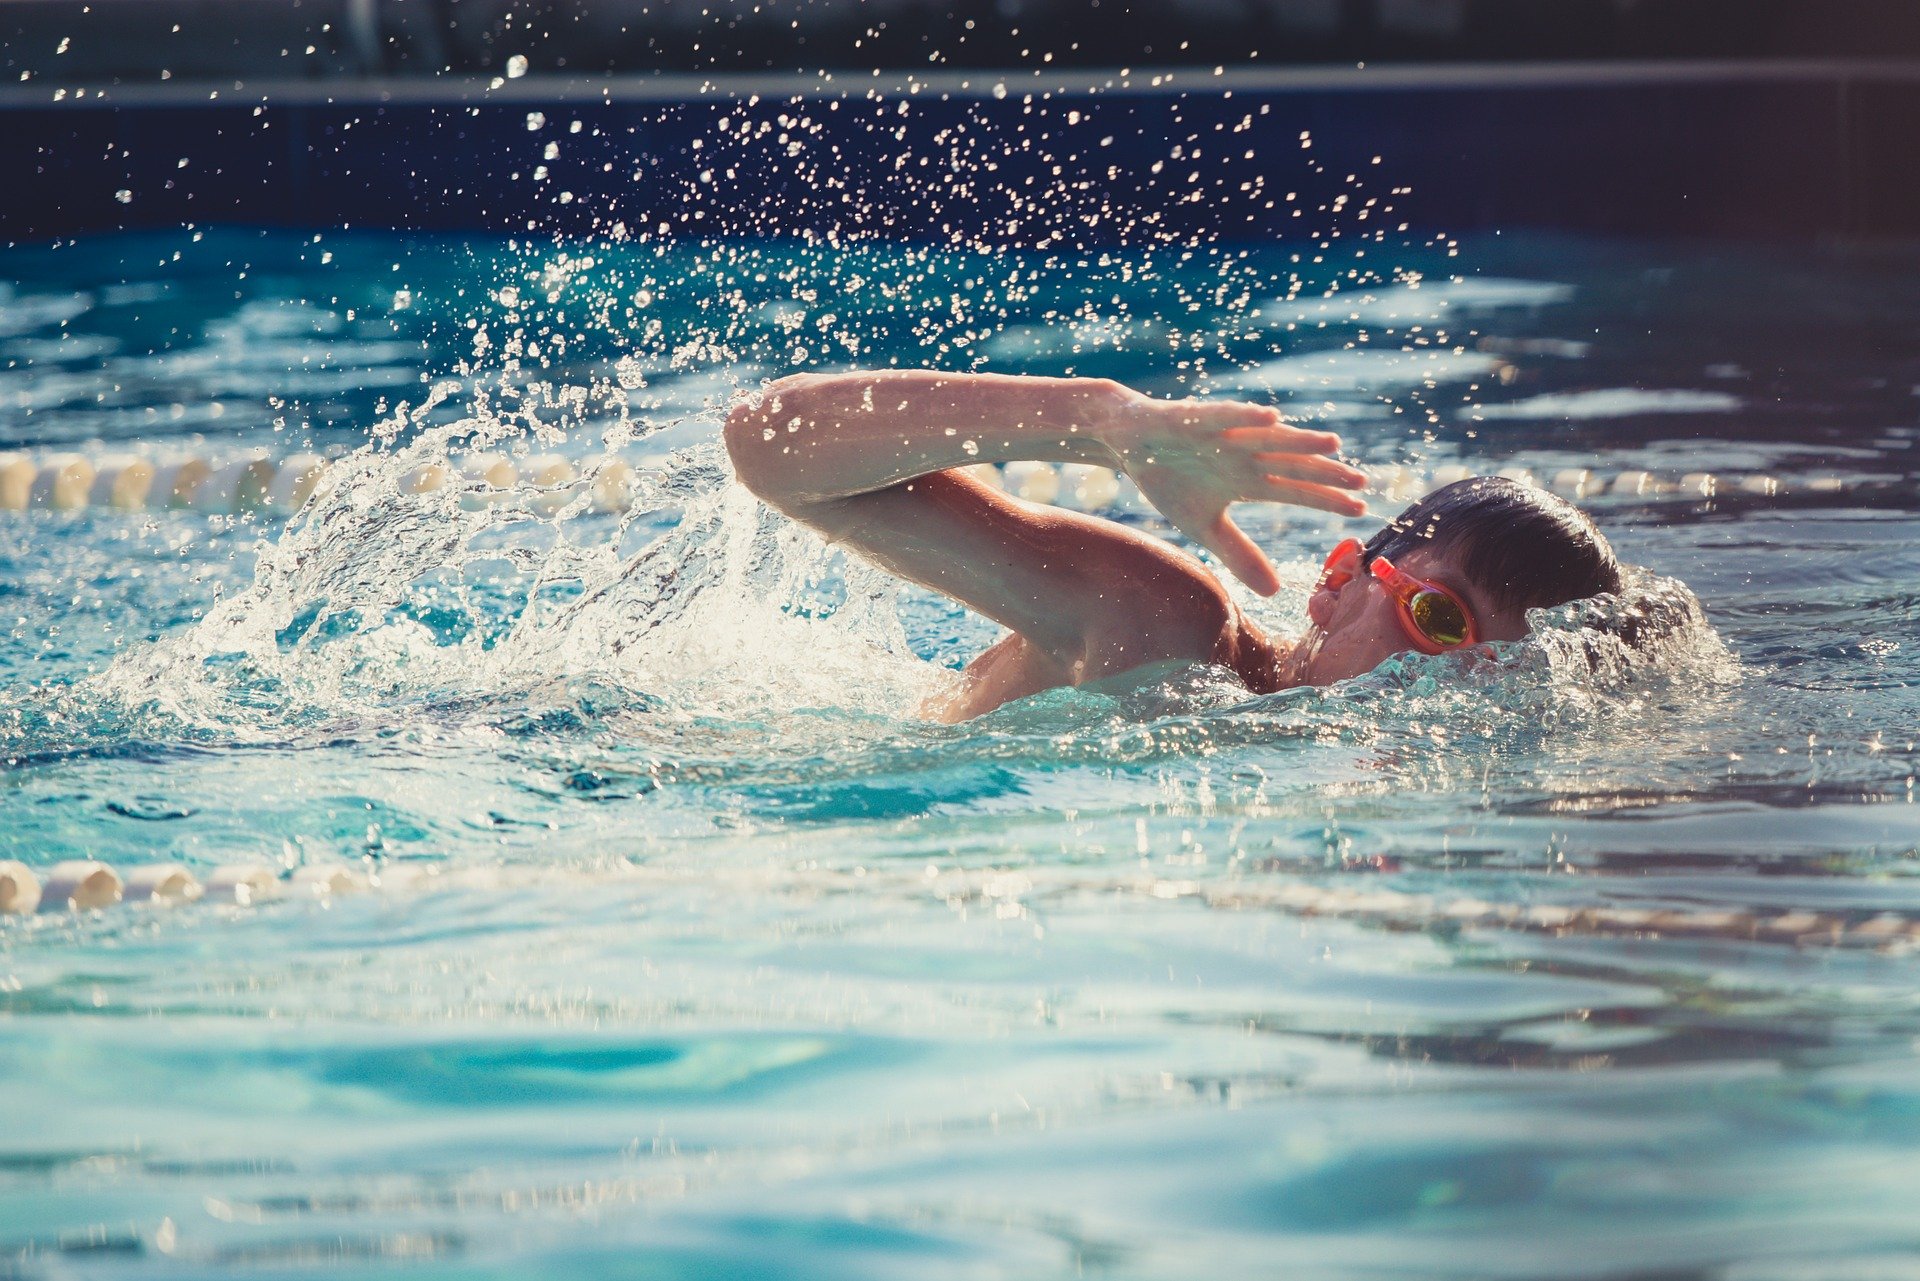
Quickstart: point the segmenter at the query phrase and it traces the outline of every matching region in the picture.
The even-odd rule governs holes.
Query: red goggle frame
[[[1400,625],[1413,646],[1422,653],[1435,654],[1478,642],[1477,628],[1471,608],[1446,586],[1418,579],[1393,566],[1386,557],[1375,556],[1368,569],[1394,600]],[[1325,562],[1317,587],[1337,591],[1353,580],[1363,549],[1358,539],[1349,538],[1336,545]]]

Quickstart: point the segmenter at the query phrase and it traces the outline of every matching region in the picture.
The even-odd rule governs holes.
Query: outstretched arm
[[[1270,594],[1279,584],[1271,563],[1225,514],[1229,503],[1249,499],[1290,502],[1348,514],[1362,514],[1364,474],[1333,459],[1338,437],[1287,426],[1273,409],[1229,401],[1157,401],[1109,381],[906,371],[790,376],[732,410],[726,441],[740,479],[767,503],[901,575],[949,595],[1024,635],[1062,663],[1116,670],[1167,657],[1209,657],[1227,607],[1221,585],[1198,562],[1159,539],[1095,517],[1026,505],[951,469],[975,463],[1027,459],[1086,462],[1125,470],[1169,521],[1210,549],[1255,590]]]

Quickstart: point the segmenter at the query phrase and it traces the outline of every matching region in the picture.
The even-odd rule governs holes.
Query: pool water
[[[4,250],[0,272],[0,448],[341,454],[326,491],[295,520],[164,510],[0,513],[0,859],[352,866],[383,888],[329,898],[0,918],[0,1272],[30,1276],[254,1275],[266,1270],[516,1277],[1400,1276],[1818,1278],[1920,1275],[1911,1207],[1920,1190],[1920,828],[1913,793],[1920,598],[1920,306],[1910,257],[1532,237],[1405,241],[1376,272],[1278,247],[1051,255],[737,241],[587,245],[201,229]],[[727,396],[779,371],[894,363],[1121,376],[1149,391],[1259,395],[1337,427],[1368,463],[1715,474],[1715,493],[1601,494],[1589,503],[1624,557],[1697,592],[1705,611],[1653,659],[1588,662],[1564,611],[1490,662],[1411,658],[1345,687],[1253,698],[1207,669],[1149,671],[1102,689],[1052,692],[957,728],[916,722],[913,702],[994,635],[985,623],[829,555],[730,485],[716,430]],[[536,492],[409,491],[419,467],[482,449],[633,462],[640,478],[628,517]],[[1301,584],[1343,524],[1277,509],[1246,517]],[[1279,626],[1302,617],[1299,589],[1259,607]]]

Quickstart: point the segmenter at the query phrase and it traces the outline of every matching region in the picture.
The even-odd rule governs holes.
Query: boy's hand
[[[1281,585],[1271,561],[1226,514],[1226,507],[1237,501],[1285,502],[1350,516],[1366,514],[1365,500],[1350,492],[1366,486],[1366,474],[1332,457],[1342,443],[1335,434],[1288,426],[1275,409],[1243,402],[1210,400],[1159,401],[1128,391],[1098,435],[1143,494],[1181,532],[1215,553],[1236,576],[1261,595],[1271,595]]]

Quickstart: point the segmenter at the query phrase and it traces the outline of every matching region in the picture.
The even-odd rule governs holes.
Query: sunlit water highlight
[[[1510,904],[1920,916],[1913,793],[1916,361],[1898,343],[1920,318],[1893,265],[1558,241],[1403,247],[1395,273],[1331,291],[1281,251],[1059,258],[750,242],[574,248],[327,236],[204,232],[8,252],[2,444],[134,443],[159,454],[262,441],[355,450],[291,525],[178,512],[1,515],[0,858],[447,867],[458,888],[271,905],[0,921],[0,1043],[10,1118],[0,1141],[0,1248],[28,1275],[228,1274],[344,1264],[468,1275],[998,1275],[1847,1276],[1912,1269],[1919,1016],[1912,954],[1724,937],[1622,936],[1292,915],[1278,892],[1301,883]],[[1234,389],[1336,424],[1366,460],[1766,472],[1784,493],[1597,508],[1626,557],[1694,588],[1705,605],[1653,659],[1629,660],[1554,615],[1492,662],[1408,660],[1341,689],[1257,698],[1203,668],[1041,696],[960,728],[919,724],[909,712],[991,629],[830,554],[733,487],[713,436],[724,399],[778,370],[890,362],[1118,375],[1161,393]],[[640,459],[641,501],[624,521],[540,493],[405,492],[413,468],[484,449]],[[1254,518],[1301,583],[1334,528],[1305,513]],[[1301,617],[1298,589],[1260,606],[1279,627]]]

